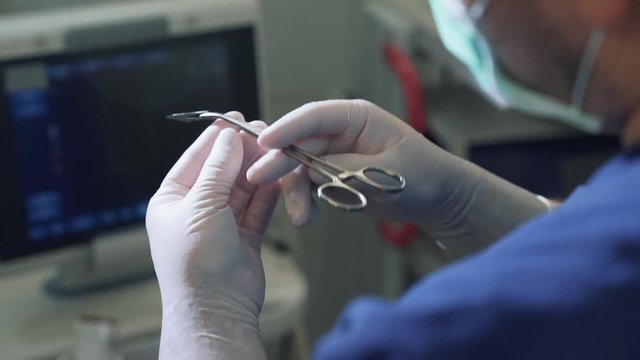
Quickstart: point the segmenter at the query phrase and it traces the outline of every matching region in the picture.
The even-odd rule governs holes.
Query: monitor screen
[[[617,136],[585,136],[533,141],[523,141],[489,144],[481,144],[471,147],[469,157],[474,163],[507,180],[532,192],[554,199],[563,199],[567,197],[579,186],[589,179],[593,172],[613,156],[620,151],[620,143]]]
[[[258,117],[258,92],[253,29],[245,28],[111,49],[17,60],[0,64],[0,202],[0,260],[13,259],[90,240],[97,234],[143,222],[148,201],[171,166],[207,124],[190,125],[172,122],[163,118],[170,113],[203,109],[218,111],[241,110],[249,119]]]

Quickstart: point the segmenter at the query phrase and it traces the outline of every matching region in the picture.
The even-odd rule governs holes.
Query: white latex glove
[[[259,334],[258,317],[264,298],[264,276],[260,253],[260,240],[269,221],[278,196],[277,184],[256,187],[247,182],[244,173],[261,151],[254,138],[230,128],[219,121],[209,126],[173,167],[150,202],[146,223],[151,246],[153,260],[161,291],[163,310],[163,325],[161,341],[161,359],[264,359],[264,353]],[[265,128],[264,123],[253,122],[254,127]],[[232,117],[241,118],[241,113],[229,113]]]
[[[480,168],[437,147],[401,120],[369,102],[361,100],[332,100],[307,104],[286,115],[261,133],[258,142],[261,146],[272,149],[248,170],[247,177],[254,184],[270,183],[279,177],[288,213],[294,224],[302,225],[312,221],[317,211],[311,196],[311,183],[323,183],[327,180],[303,167],[278,150],[293,143],[351,170],[357,170],[365,166],[379,166],[398,172],[406,178],[407,185],[403,192],[395,194],[382,194],[356,182],[351,183],[368,196],[369,202],[366,212],[387,220],[415,223],[424,226],[432,237],[441,241],[454,256],[463,255],[483,247],[499,238],[523,222],[548,209],[532,194],[489,173]]]
[[[462,161],[437,147],[401,120],[372,104],[362,100],[332,100],[308,104],[288,114],[264,131],[258,141],[261,146],[272,149],[279,149],[294,143],[350,170],[356,170],[366,166],[377,166],[396,171],[406,178],[408,187],[400,194],[380,194],[355,181],[351,184],[363,191],[370,200],[366,210],[378,217],[405,222],[420,222],[430,215],[436,213],[459,188],[461,178],[455,175]],[[268,183],[283,176],[281,182],[288,213],[294,224],[302,225],[312,221],[317,211],[311,196],[310,182],[323,183],[327,180],[301,166],[278,150],[272,150],[254,164],[246,174],[252,183]]]

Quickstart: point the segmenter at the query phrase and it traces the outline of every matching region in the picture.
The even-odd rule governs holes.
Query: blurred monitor
[[[533,192],[554,199],[565,199],[578,187],[587,181],[598,168],[620,151],[620,142],[618,136],[606,136],[585,136],[529,141],[517,141],[475,145],[470,147],[469,152],[470,160],[493,173]]]
[[[171,166],[206,126],[176,123],[163,119],[170,113],[203,109],[219,111],[240,110],[249,118],[258,118],[260,111],[256,42],[255,9],[250,1],[219,1],[163,1],[151,3],[107,5],[1,20],[0,41],[0,199],[0,261],[5,262],[70,248],[90,241],[100,234],[143,223],[148,201]],[[41,22],[48,31],[39,32]]]

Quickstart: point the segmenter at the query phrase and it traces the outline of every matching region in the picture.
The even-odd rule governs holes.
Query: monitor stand
[[[98,236],[86,246],[86,250],[79,256],[68,259],[59,264],[57,273],[45,283],[45,289],[50,295],[67,297],[78,296],[137,281],[149,279],[154,273],[146,231],[142,225],[134,227]]]

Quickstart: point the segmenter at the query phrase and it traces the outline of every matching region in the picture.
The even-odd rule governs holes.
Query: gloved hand
[[[437,147],[402,121],[371,103],[361,100],[333,100],[308,104],[286,115],[263,132],[258,141],[261,146],[272,149],[279,149],[294,143],[350,170],[357,170],[367,165],[384,167],[402,174],[407,180],[406,190],[398,194],[380,194],[354,182],[358,189],[364,192],[370,200],[366,210],[378,217],[390,220],[419,223],[431,216],[440,216],[450,202],[466,188],[466,180],[458,175],[465,162]],[[288,173],[281,181],[287,211],[293,223],[300,225],[310,222],[316,214],[316,208],[311,196],[310,182],[323,183],[325,179],[301,166],[278,150],[272,150],[254,164],[247,173],[248,178],[253,184],[269,183]]]
[[[152,252],[152,256],[162,295],[163,315],[163,327],[161,343],[161,358],[202,358],[213,355],[239,359],[264,357],[258,329],[258,317],[264,298],[264,275],[260,255],[260,240],[269,221],[279,194],[277,183],[257,187],[247,182],[244,174],[255,158],[261,155],[261,150],[253,138],[218,121],[209,126],[173,167],[150,202],[146,222]],[[266,128],[265,123],[253,122],[254,127]],[[229,113],[235,118],[241,117],[240,113]]]

